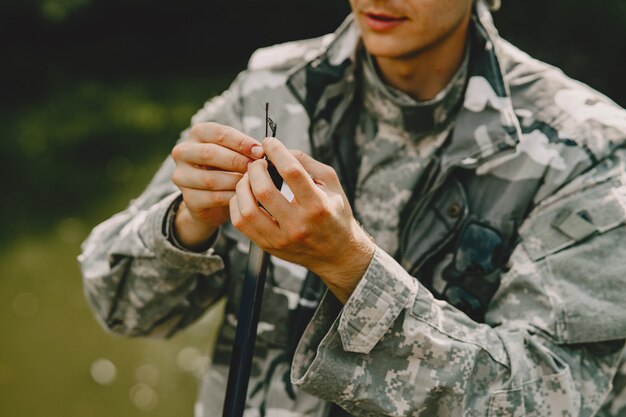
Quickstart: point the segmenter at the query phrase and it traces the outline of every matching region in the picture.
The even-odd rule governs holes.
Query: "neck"
[[[374,57],[378,67],[385,82],[395,88],[402,91],[418,101],[432,100],[441,91],[446,87],[460,66],[464,58],[465,48],[468,36],[469,16],[445,37],[427,48],[406,56],[389,58],[390,57]]]

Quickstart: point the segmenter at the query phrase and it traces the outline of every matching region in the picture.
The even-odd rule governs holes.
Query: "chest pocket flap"
[[[536,261],[567,248],[596,234],[601,234],[626,223],[626,186],[617,186],[613,183],[607,182],[557,202],[539,210],[536,215],[531,214],[530,218],[521,226],[519,233],[523,240],[523,244],[532,259]]]

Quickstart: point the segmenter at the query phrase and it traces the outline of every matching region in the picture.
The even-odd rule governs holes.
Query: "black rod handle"
[[[246,399],[258,324],[269,255],[251,242],[244,278],[242,293],[235,338],[232,351],[227,387],[223,411],[223,417],[241,417],[245,409]]]

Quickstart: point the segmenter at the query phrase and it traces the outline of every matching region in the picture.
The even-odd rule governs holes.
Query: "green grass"
[[[23,235],[0,252],[0,327],[3,331],[0,346],[0,417],[38,417],[187,416],[191,416],[198,383],[189,368],[193,356],[209,354],[216,321],[221,313],[217,307],[201,321],[171,340],[125,339],[107,334],[94,319],[82,294],[81,278],[76,260],[80,243],[94,224],[123,208],[131,198],[140,192],[160,162],[160,157],[152,159],[133,171],[132,178],[111,198],[83,218],[67,218],[54,222],[47,233]],[[110,385],[96,383],[90,372],[92,365],[101,357],[115,364],[117,376]],[[196,368],[202,364],[203,358],[195,359]]]

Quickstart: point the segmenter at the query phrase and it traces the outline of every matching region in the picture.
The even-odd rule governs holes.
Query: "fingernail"
[[[260,146],[253,146],[251,150],[252,155],[258,158],[262,157],[264,153],[263,148]]]

